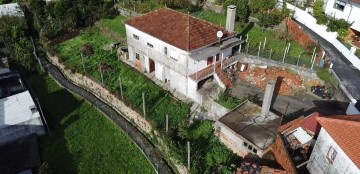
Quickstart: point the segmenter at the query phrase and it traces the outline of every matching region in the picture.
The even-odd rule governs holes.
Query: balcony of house
[[[240,58],[240,54],[237,52],[235,52],[235,53],[226,57],[221,60],[219,60],[215,55],[215,58],[211,60],[212,59],[208,58],[208,63],[207,67],[201,69],[196,71],[196,72],[191,74],[190,77],[192,79],[197,82],[207,78],[214,74],[218,68],[225,69],[230,66],[238,62]]]

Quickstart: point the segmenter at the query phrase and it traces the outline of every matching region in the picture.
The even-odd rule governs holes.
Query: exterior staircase
[[[217,64],[215,70],[216,75],[218,76],[225,86],[227,90],[228,89],[229,89],[233,87],[234,86],[234,82],[233,84],[232,80],[230,80],[225,72],[221,69],[220,64]]]

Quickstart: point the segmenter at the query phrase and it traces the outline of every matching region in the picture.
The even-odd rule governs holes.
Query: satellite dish
[[[222,31],[218,31],[217,33],[217,37],[220,38],[223,36],[223,32]]]

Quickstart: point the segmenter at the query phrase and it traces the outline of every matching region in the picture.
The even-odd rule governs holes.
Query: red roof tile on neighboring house
[[[353,162],[357,167],[360,167],[360,149],[358,145],[360,144],[360,115],[353,115],[349,116],[345,115],[340,115],[342,116],[326,117],[317,117],[318,122],[320,123],[322,127],[326,130],[333,139]]]
[[[217,42],[218,40],[216,33],[221,30],[224,34],[223,38],[231,35],[225,29],[221,27],[197,18],[191,17],[190,15],[184,14],[168,8],[163,8],[158,10],[145,14],[141,16],[126,20],[125,23],[137,29],[150,35],[163,41],[176,47],[186,51],[191,51]],[[190,32],[189,29],[189,24],[190,26]]]
[[[360,3],[360,0],[351,0],[356,3]]]
[[[301,127],[307,129],[307,130],[312,132],[316,135],[320,132],[321,126],[316,119],[317,117],[322,116],[317,112],[315,112],[313,113],[304,119],[304,120],[301,125]]]

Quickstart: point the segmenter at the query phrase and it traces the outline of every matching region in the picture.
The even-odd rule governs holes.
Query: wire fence
[[[320,67],[316,66],[316,61],[312,61],[312,57],[317,56],[313,53],[306,51],[301,52],[298,56],[294,56],[288,53],[291,51],[291,46],[284,46],[284,47],[281,51],[277,50],[276,51],[273,49],[263,45],[261,43],[255,44],[253,44],[249,42],[245,42],[241,45],[240,50],[241,48],[240,53],[241,52],[251,55],[272,60],[290,64],[300,66],[311,69],[317,69]]]

